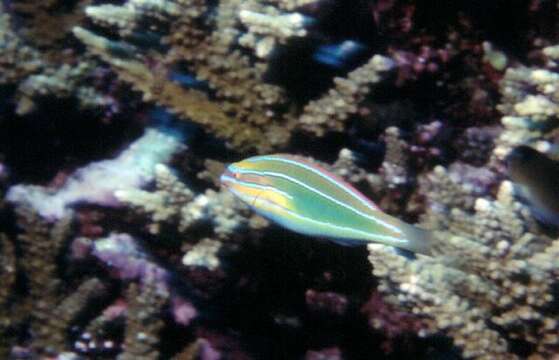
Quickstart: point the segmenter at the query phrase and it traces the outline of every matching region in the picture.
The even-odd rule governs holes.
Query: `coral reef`
[[[60,219],[66,215],[69,206],[78,202],[85,202],[108,206],[118,206],[119,204],[113,193],[117,190],[132,189],[137,188],[153,180],[153,168],[155,164],[167,160],[183,146],[176,137],[154,129],[147,129],[143,137],[133,143],[115,159],[95,162],[83,168],[79,169],[68,177],[60,189],[50,189],[43,187],[31,185],[20,185],[11,187],[6,196],[7,200],[15,203],[26,204],[36,210],[43,217],[49,219]]]
[[[10,9],[23,24],[23,28],[20,34],[29,42],[40,48],[50,51],[57,47],[69,34],[73,26],[78,23],[85,17],[84,10],[85,6],[92,2],[89,0],[81,0],[69,4],[59,0],[50,0],[39,3],[27,0],[16,0],[9,3]]]
[[[553,123],[559,110],[558,104],[559,100],[557,93],[557,82],[559,78],[554,61],[558,59],[553,52],[554,47],[547,47],[542,50],[543,54],[549,57],[548,65],[543,67],[531,67],[521,66],[508,68],[500,84],[502,97],[499,109],[504,115],[501,119],[504,129],[499,138],[494,153],[496,159],[503,160],[513,147],[523,144],[530,144],[541,151],[556,154],[555,146],[556,136]]]
[[[265,82],[265,75],[269,67],[265,60],[270,57],[277,44],[286,43],[289,39],[308,35],[305,27],[313,21],[298,13],[282,13],[278,9],[255,2],[222,2],[215,10],[215,15],[207,19],[207,4],[196,1],[170,1],[163,3],[130,0],[123,6],[105,5],[87,7],[88,16],[101,25],[119,27],[120,40],[107,39],[80,27],[74,28],[74,34],[87,45],[90,50],[112,66],[121,79],[132,84],[134,88],[142,92],[145,100],[153,101],[168,108],[183,118],[200,124],[238,150],[255,149],[264,152],[287,145],[293,131],[301,129],[320,134],[330,131],[342,131],[347,116],[357,111],[357,106],[372,85],[381,81],[381,73],[392,69],[391,60],[380,56],[372,57],[370,62],[348,74],[347,78],[334,78],[335,86],[319,99],[298,110],[286,103],[288,99],[283,88]],[[224,59],[224,51],[233,46],[240,46],[254,50],[254,56],[238,51],[228,52]],[[152,33],[142,32],[146,22],[156,22]],[[213,25],[212,31],[208,32],[206,28]],[[241,30],[241,25],[246,27],[246,33]],[[144,41],[135,44],[137,38]],[[294,4],[285,4],[288,9]],[[150,47],[144,44],[151,40]]]
[[[159,336],[159,332],[163,326],[163,322],[160,316],[161,309],[165,302],[165,294],[161,294],[152,284],[145,286],[140,290],[136,284],[131,284],[127,292],[127,298],[129,303],[125,337],[123,345],[123,352],[119,355],[119,359],[140,359],[144,360],[153,359],[157,359],[159,355],[157,348]]]
[[[42,66],[38,52],[31,47],[25,45],[23,41],[19,38],[17,34],[12,31],[12,21],[9,15],[4,9],[4,5],[2,5],[0,19],[0,44],[2,51],[2,55],[0,59],[0,63],[3,70],[0,79],[1,84],[15,83],[26,76],[39,70]]]
[[[436,191],[447,188],[430,206],[433,210],[425,215],[423,222],[427,225],[438,229],[443,254],[438,257],[409,260],[380,245],[369,245],[370,260],[374,265],[373,274],[381,279],[379,289],[386,294],[391,301],[428,320],[429,327],[423,334],[444,331],[453,337],[456,345],[463,347],[464,357],[493,358],[512,358],[512,343],[519,342],[516,346],[526,346],[527,355],[532,352],[547,356],[557,352],[557,327],[555,319],[557,315],[552,305],[555,300],[553,287],[556,270],[555,265],[557,242],[538,232],[526,209],[512,199],[510,183],[505,182],[501,185],[497,199],[478,198],[473,205],[464,202],[451,189],[461,184],[452,181],[442,168],[436,168],[439,186]],[[465,198],[472,198],[472,190]]]
[[[23,327],[28,327],[33,339],[28,344],[29,352],[37,356],[42,355],[55,354],[65,351],[67,340],[67,332],[71,325],[76,322],[90,302],[103,296],[105,287],[98,278],[82,279],[78,286],[69,293],[65,288],[59,276],[56,264],[65,243],[70,224],[68,218],[61,220],[52,226],[41,219],[31,210],[22,207],[18,209],[19,224],[25,231],[18,236],[18,243],[21,247],[22,255],[16,258],[14,253],[14,262],[4,269],[3,278],[7,279],[19,269],[26,274],[24,294],[18,294],[16,287],[22,286],[21,281],[15,278],[11,285],[7,283],[10,294],[4,299],[2,315],[2,330],[3,338],[9,339]],[[3,251],[4,257],[10,256],[10,246],[8,242],[4,242]]]
[[[534,204],[523,198],[509,171],[510,153],[519,146],[531,147],[559,161],[557,121],[559,116],[559,6],[557,1],[430,2],[411,0],[213,0],[41,1],[13,0],[0,2],[0,294],[0,358],[105,359],[362,359],[366,358],[529,359],[554,358],[559,352],[558,275],[559,243],[556,225],[540,222]],[[433,231],[436,243],[432,257],[405,253],[383,245],[347,247],[288,232],[254,213],[219,186],[219,176],[230,162],[275,151],[310,157],[348,181],[387,213]]]

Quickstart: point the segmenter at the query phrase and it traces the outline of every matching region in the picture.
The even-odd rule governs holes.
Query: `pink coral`
[[[420,319],[413,314],[396,310],[392,305],[388,304],[384,301],[383,297],[379,292],[375,291],[371,295],[368,301],[362,306],[361,311],[366,315],[369,320],[369,324],[375,329],[380,330],[387,339],[382,345],[385,352],[392,352],[392,341],[399,336],[410,335],[417,335],[425,326]]]

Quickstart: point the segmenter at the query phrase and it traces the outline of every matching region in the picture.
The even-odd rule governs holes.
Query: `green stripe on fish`
[[[232,193],[245,202],[261,215],[293,231],[309,235],[329,238],[337,242],[347,244],[377,242],[425,254],[429,253],[431,233],[404,222],[383,212],[372,202],[347,182],[310,161],[291,155],[278,154],[252,157],[230,165],[221,177],[221,181]]]

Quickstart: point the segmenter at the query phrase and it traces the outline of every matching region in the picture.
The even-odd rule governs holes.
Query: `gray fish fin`
[[[556,213],[538,206],[535,204],[531,204],[530,210],[535,219],[549,226],[559,227],[559,214]]]
[[[395,248],[396,253],[399,255],[404,257],[409,260],[415,260],[416,258],[415,254],[413,251],[401,248]]]
[[[333,242],[339,245],[351,247],[355,247],[358,246],[363,245],[366,243],[364,241],[360,240],[345,239],[339,238],[328,238],[328,240]]]
[[[397,247],[413,252],[427,255],[431,255],[434,240],[432,231],[426,230],[416,226],[401,222],[400,227],[404,232],[407,243]]]

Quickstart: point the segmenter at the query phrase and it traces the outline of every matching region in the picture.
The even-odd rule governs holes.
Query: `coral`
[[[211,222],[215,233],[218,238],[227,238],[237,230],[247,224],[246,218],[241,211],[247,208],[235,202],[233,196],[226,192],[217,192],[210,190],[196,196],[162,163],[155,166],[156,191],[152,192],[137,190],[119,190],[114,195],[121,201],[137,207],[140,211],[149,214],[151,221],[149,228],[152,233],[157,233],[164,223],[176,223],[180,232],[187,232],[189,228],[200,222]]]
[[[305,292],[305,299],[308,306],[314,311],[323,311],[340,316],[346,314],[348,305],[348,300],[345,296],[331,292],[319,292],[315,290],[310,289]]]
[[[41,69],[42,65],[38,52],[31,47],[24,44],[23,42],[12,29],[12,22],[9,16],[4,9],[3,3],[0,7],[0,66],[3,70],[0,74],[0,84],[15,83],[20,79]]]
[[[62,98],[70,98],[75,96],[83,108],[109,107],[112,103],[110,98],[99,94],[95,88],[89,85],[86,80],[97,64],[91,62],[83,61],[73,67],[65,63],[59,67],[48,67],[43,72],[29,76],[19,85],[17,96],[18,106],[15,112],[19,115],[24,115],[32,112],[36,110],[36,99],[49,95],[53,95]]]
[[[312,101],[305,107],[304,112],[300,119],[304,129],[322,137],[326,131],[341,131],[344,127],[344,122],[349,115],[357,112],[359,104],[367,94],[371,85],[382,81],[382,74],[387,72],[395,66],[394,62],[389,58],[378,55],[374,55],[368,63],[354,70],[348,74],[347,78],[334,78],[334,87],[328,91],[328,93],[317,100]]]
[[[276,8],[268,7],[264,9],[267,13],[260,13],[245,9],[239,11],[239,19],[248,29],[248,33],[242,37],[239,41],[241,45],[253,48],[257,57],[264,58],[268,57],[275,47],[277,43],[285,43],[288,38],[295,37],[303,37],[308,34],[304,26],[313,21],[298,13],[284,14],[279,14]]]
[[[196,244],[192,249],[188,250],[182,259],[182,264],[186,266],[199,266],[204,267],[210,270],[214,270],[218,268],[220,264],[220,261],[217,255],[221,247],[221,243],[210,239],[204,239]]]
[[[60,0],[48,0],[38,3],[27,0],[16,0],[10,2],[10,10],[14,11],[23,23],[24,29],[21,33],[28,41],[39,47],[44,48],[60,46],[60,44],[70,32],[72,27],[83,20],[85,15],[83,10],[92,0],[82,0],[74,2],[71,5]]]
[[[66,348],[67,336],[68,330],[81,314],[85,313],[84,307],[103,296],[106,288],[102,283],[100,279],[92,278],[81,283],[69,296],[61,298],[59,303],[54,307],[42,308],[40,313],[36,314],[37,318],[36,321],[42,323],[34,334],[35,338],[33,342],[33,347],[40,353],[44,351],[48,353],[54,353],[62,351]]]
[[[277,357],[318,359],[393,358],[550,358],[559,352],[557,296],[558,254],[557,228],[538,223],[528,208],[515,200],[504,159],[517,145],[528,145],[558,160],[559,55],[556,1],[430,3],[410,0],[349,1],[337,0],[95,0],[12,0],[0,2],[0,134],[0,218],[0,358],[240,359]],[[219,187],[219,176],[227,162],[275,151],[311,157],[350,182],[387,213],[434,231],[436,242],[433,257],[400,253],[382,245],[348,248],[294,234],[259,217]],[[22,147],[50,156],[19,156]],[[73,146],[84,139],[95,142],[92,147]],[[144,128],[144,136],[130,140]],[[63,139],[77,137],[69,146]]]
[[[69,31],[84,17],[83,8],[89,1],[80,1],[71,5],[55,0],[38,3],[23,0],[0,5],[0,48],[3,52],[0,56],[0,67],[2,71],[0,77],[0,85],[16,85],[15,94],[18,116],[32,113],[36,110],[39,100],[54,96],[60,99],[71,99],[76,98],[83,109],[111,109],[115,108],[114,99],[108,94],[101,94],[97,86],[91,84],[94,67],[98,66],[93,61],[79,57],[72,48],[61,52],[60,47],[67,47],[65,40],[70,35]]]
[[[159,353],[157,349],[157,345],[159,337],[159,332],[163,326],[163,322],[160,315],[162,308],[166,303],[168,293],[161,292],[156,284],[149,282],[140,287],[136,284],[130,284],[127,293],[127,299],[129,304],[125,335],[123,347],[123,351],[117,358],[123,360],[136,359],[147,360],[159,358]]]
[[[423,331],[425,327],[420,318],[411,313],[402,311],[398,311],[392,306],[385,301],[380,293],[374,292],[360,310],[367,315],[370,326],[375,329],[380,330],[387,339],[382,345],[388,354],[394,350],[393,342],[397,337],[412,336]]]
[[[480,167],[486,164],[492,154],[494,143],[493,139],[497,138],[501,130],[497,127],[469,127],[456,142],[456,149],[460,160],[469,164]]]
[[[556,138],[553,131],[554,127],[553,122],[559,113],[559,100],[557,88],[557,83],[559,76],[553,65],[554,54],[553,47],[548,47],[542,50],[550,58],[549,65],[545,67],[532,68],[524,66],[509,67],[506,71],[500,86],[502,96],[501,103],[498,108],[504,115],[501,119],[504,130],[498,139],[494,154],[495,161],[504,159],[513,147],[524,144],[529,144],[544,152],[555,154],[553,143]]]
[[[144,136],[134,142],[115,159],[96,162],[77,170],[74,174],[70,175],[62,187],[55,190],[40,186],[32,185],[17,185],[10,188],[6,196],[7,200],[14,203],[25,204],[32,207],[44,217],[50,219],[60,219],[67,213],[69,206],[78,202],[85,202],[108,206],[116,206],[120,205],[114,194],[116,190],[134,189],[149,183],[153,178],[153,168],[157,163],[168,161],[171,155],[184,147],[176,135],[153,129],[147,129]]]
[[[66,348],[68,330],[74,323],[91,301],[103,296],[105,287],[98,278],[93,278],[83,281],[72,292],[68,293],[63,289],[58,275],[57,260],[65,243],[70,223],[70,218],[63,219],[52,226],[42,220],[30,210],[19,206],[18,211],[20,220],[19,224],[25,231],[17,237],[23,253],[22,257],[17,263],[17,267],[22,269],[27,277],[27,296],[21,301],[10,304],[9,308],[11,313],[7,317],[9,323],[3,325],[14,329],[22,325],[29,317],[31,338],[30,347],[32,353],[45,355],[61,352]]]
[[[319,99],[311,102],[301,111],[287,105],[286,93],[278,86],[264,82],[268,64],[264,61],[277,45],[291,38],[308,35],[305,27],[313,21],[298,13],[284,13],[271,6],[266,6],[256,1],[244,2],[220,2],[214,10],[216,16],[202,20],[207,11],[206,4],[196,1],[169,1],[164,4],[131,0],[122,6],[108,5],[91,6],[87,8],[88,15],[102,26],[114,25],[119,28],[120,40],[110,40],[80,27],[74,29],[75,36],[85,43],[90,51],[109,63],[122,79],[143,93],[144,99],[167,107],[183,118],[203,125],[206,130],[228,141],[229,145],[239,150],[254,149],[264,152],[285,146],[291,137],[291,132],[300,129],[322,135],[326,132],[343,130],[345,121],[349,115],[358,111],[356,106],[368,92],[370,86],[381,81],[381,74],[394,67],[389,58],[374,55],[369,62],[348,74],[347,78],[334,78],[334,87]],[[140,25],[157,20],[168,24],[168,33],[163,30],[152,39],[152,47],[138,45],[131,36],[138,33]],[[255,56],[249,56],[240,51],[243,47],[253,49]],[[211,33],[207,33],[204,22],[216,26]],[[194,79],[186,82],[174,81],[181,76]],[[202,84],[207,84],[209,91],[198,89]],[[144,32],[137,35],[146,39],[150,35]],[[158,46],[169,50],[165,52],[157,51]],[[240,31],[240,25],[246,26],[247,32]],[[286,3],[284,8],[292,8],[293,3]],[[236,46],[234,51],[227,50]]]
[[[437,229],[437,236],[442,254],[431,258],[418,255],[414,261],[397,254],[393,249],[380,245],[369,245],[370,260],[374,267],[373,274],[381,279],[379,288],[391,303],[407,309],[426,321],[428,329],[420,334],[426,334],[443,331],[453,337],[455,344],[462,348],[464,357],[489,358],[512,358],[518,356],[513,346],[520,346],[523,353],[549,356],[557,351],[558,339],[554,334],[557,330],[555,318],[557,314],[552,305],[555,300],[553,289],[557,270],[553,260],[556,255],[557,241],[540,234],[525,208],[513,200],[511,184],[507,182],[501,184],[497,198],[493,200],[475,190],[473,186],[464,186],[459,179],[453,179],[441,168],[437,168],[437,185],[431,189],[423,188],[431,206],[423,218],[424,223]],[[467,199],[478,197],[473,204]],[[455,196],[462,191],[463,196]]]
[[[282,102],[281,90],[277,87],[264,84],[260,81],[265,70],[263,64],[251,68],[249,59],[238,51],[227,54],[225,63],[221,60],[228,47],[234,45],[238,12],[240,2],[221,3],[216,9],[215,24],[216,29],[210,34],[205,33],[202,17],[206,12],[206,6],[203,2],[191,1],[166,2],[164,6],[152,2],[130,1],[121,8],[110,5],[91,6],[87,8],[88,15],[98,23],[118,25],[124,41],[110,41],[81,28],[74,29],[74,34],[87,45],[90,50],[111,64],[122,80],[128,82],[143,93],[145,100],[153,100],[185,118],[200,124],[220,137],[230,140],[234,147],[268,147],[272,144],[285,142],[290,126],[283,121],[280,113],[275,116],[273,106]],[[151,42],[173,49],[162,53],[130,44],[126,36],[138,31],[140,26],[147,21],[152,21],[156,20],[169,23],[169,32],[164,37],[161,33]],[[186,62],[190,62],[189,70],[195,73],[198,80],[207,81],[220,101],[212,101],[206,93],[171,80],[174,71]],[[276,118],[276,125],[268,118]],[[244,95],[249,93],[255,95],[249,98]],[[140,38],[150,34],[139,33]]]
[[[0,234],[0,277],[2,285],[0,292],[0,357],[7,358],[10,350],[10,341],[13,341],[10,331],[11,321],[9,314],[8,307],[9,301],[16,282],[16,256],[14,244],[9,240],[5,234]]]
[[[206,339],[200,338],[196,340],[196,341],[189,345],[172,359],[177,360],[184,360],[207,359],[211,360],[220,358],[220,353],[213,349],[210,343]]]
[[[153,224],[150,228],[151,232],[156,233],[159,231],[159,224],[171,221],[177,218],[180,213],[179,208],[193,200],[194,195],[165,165],[158,163],[154,168],[155,181],[156,191],[150,192],[138,189],[117,190],[114,194],[118,200],[133,206],[146,213],[152,218]]]
[[[139,280],[142,284],[157,283],[162,292],[168,292],[167,285],[168,272],[163,268],[154,263],[141,249],[135,240],[130,235],[126,234],[111,233],[108,237],[99,239],[93,242],[92,247],[92,255],[97,258],[105,264],[117,278],[124,280]]]
[[[1,249],[0,258],[0,267],[1,271],[0,276],[2,279],[3,288],[0,291],[0,304],[5,304],[9,298],[11,291],[16,279],[16,259],[15,248],[13,242],[9,240],[5,234],[0,234],[0,251]]]

